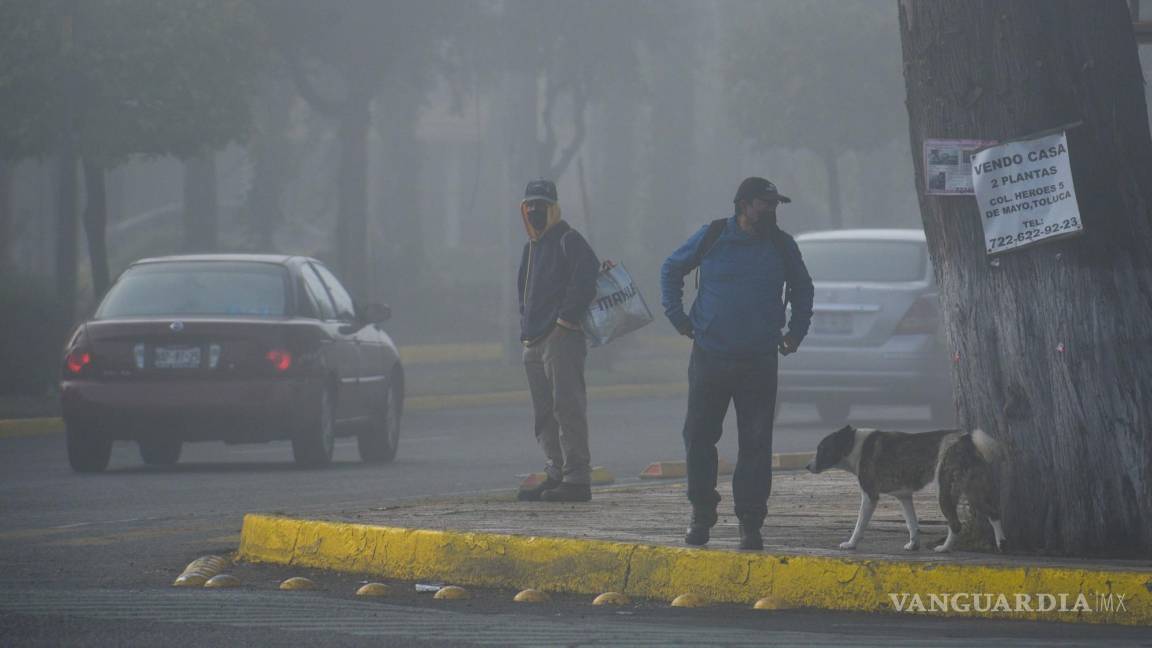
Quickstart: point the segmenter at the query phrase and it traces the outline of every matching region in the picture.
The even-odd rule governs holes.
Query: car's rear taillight
[[[279,349],[273,349],[266,353],[265,358],[276,371],[281,372],[286,372],[292,366],[293,358],[290,351]]]
[[[65,359],[65,368],[68,374],[74,376],[81,375],[85,370],[91,364],[92,358],[89,352],[77,349],[70,352]]]
[[[895,334],[931,334],[938,331],[940,319],[938,300],[937,295],[923,295],[915,301],[895,329]]]

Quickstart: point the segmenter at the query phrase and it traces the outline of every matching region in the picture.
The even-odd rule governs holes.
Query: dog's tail
[[[970,436],[973,444],[979,453],[986,461],[991,463],[997,461],[1002,458],[1003,452],[1002,445],[981,429],[977,428],[972,431]]]

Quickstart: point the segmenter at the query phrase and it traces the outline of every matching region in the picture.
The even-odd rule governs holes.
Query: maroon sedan
[[[396,456],[405,382],[396,346],[379,325],[389,317],[388,307],[374,304],[357,306],[330,270],[314,259],[291,256],[221,254],[155,258],[137,261],[118,278],[91,319],[79,325],[65,349],[61,386],[69,462],[76,472],[97,472],[107,468],[113,440],[136,440],[144,463],[161,465],[177,463],[184,441],[262,442],[290,439],[297,464],[324,465],[332,459],[334,437],[356,435],[362,461],[389,462]]]

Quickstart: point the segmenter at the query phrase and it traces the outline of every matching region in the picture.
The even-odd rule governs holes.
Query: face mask
[[[531,227],[537,231],[541,231],[546,227],[548,216],[547,207],[543,205],[533,205],[528,212],[528,220]]]

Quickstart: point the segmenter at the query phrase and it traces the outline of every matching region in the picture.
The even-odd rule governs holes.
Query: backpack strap
[[[712,221],[709,225],[691,260],[691,267],[696,270],[695,280],[696,288],[699,289],[699,268],[704,258],[711,250],[715,245],[722,234],[727,222],[728,218],[720,218]]]

